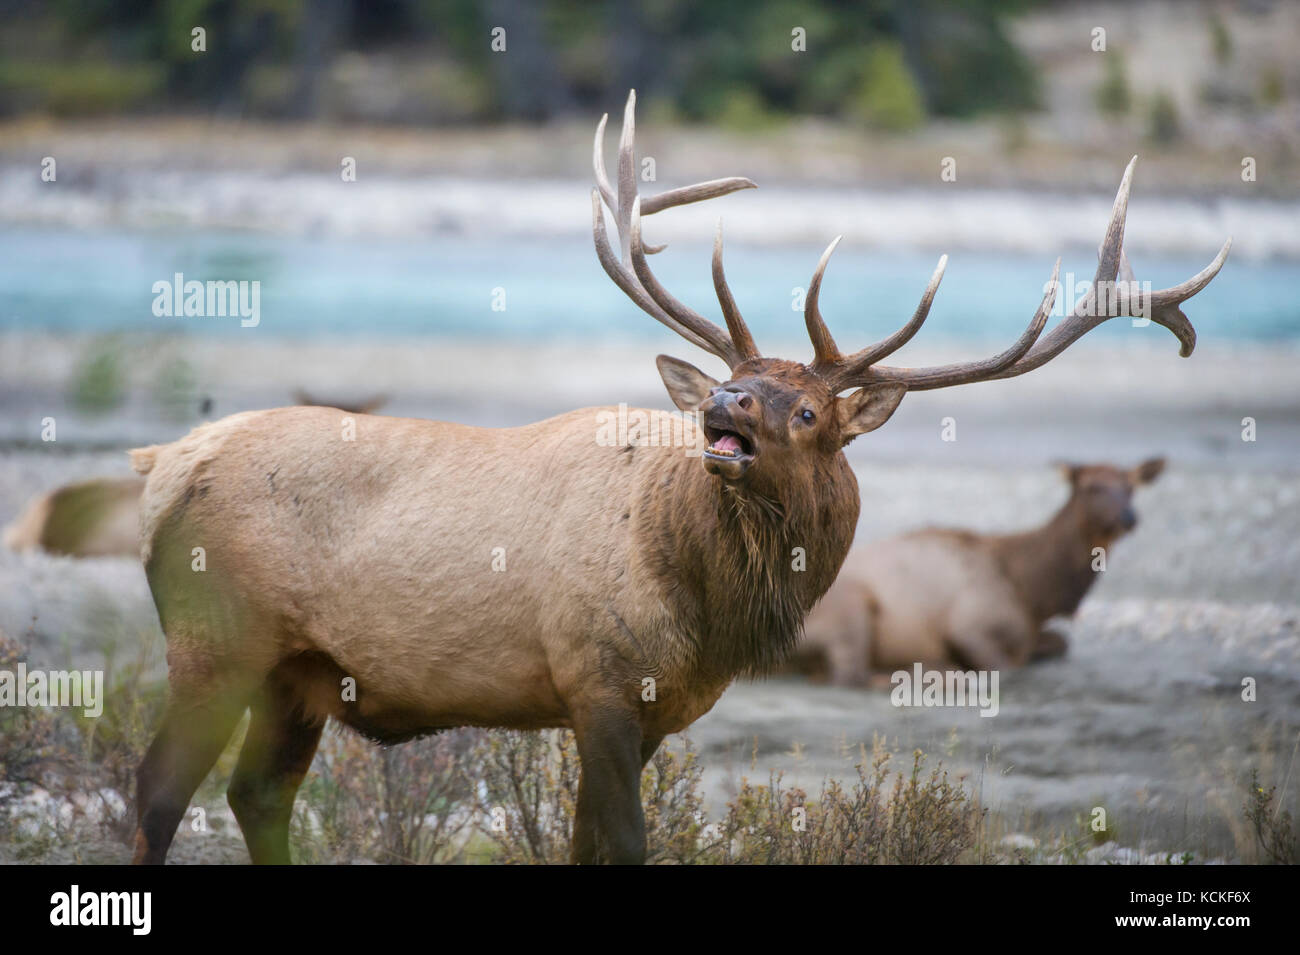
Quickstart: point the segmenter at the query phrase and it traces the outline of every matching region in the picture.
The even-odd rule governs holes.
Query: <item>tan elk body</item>
[[[300,407],[239,414],[203,427],[173,445],[135,452],[135,464],[150,475],[144,515],[146,563],[156,590],[181,595],[182,609],[160,600],[174,683],[186,678],[184,661],[210,658],[229,627],[258,633],[239,641],[232,681],[288,663],[310,718],[334,717],[382,740],[463,724],[533,728],[571,725],[579,700],[597,706],[605,689],[639,713],[643,732],[656,739],[684,728],[709,709],[736,672],[771,665],[794,643],[801,617],[829,584],[850,541],[857,514],[855,485],[843,457],[830,461],[845,499],[818,524],[768,523],[730,500],[731,493],[679,447],[597,446],[598,409],[585,409],[520,428],[492,429]],[[771,580],[781,588],[783,601],[737,606],[736,596]],[[785,557],[797,543],[821,546],[808,560],[813,572],[796,574]],[[755,534],[752,551],[719,554],[718,543],[742,541],[747,530]],[[204,547],[204,584],[195,584],[190,552]],[[355,703],[343,701],[341,679],[356,679]],[[654,680],[654,703],[641,701],[646,676]],[[346,419],[355,424],[355,441],[339,438]],[[206,685],[215,676],[205,668],[194,675]]]
[[[133,451],[133,464],[149,478],[141,503],[144,564],[167,639],[171,692],[166,717],[138,772],[136,861],[162,862],[189,800],[247,707],[253,714],[228,793],[254,862],[288,862],[288,818],[327,714],[382,740],[458,725],[573,728],[582,767],[571,850],[575,861],[642,862],[646,850],[639,775],[662,738],[704,714],[736,675],[765,673],[783,661],[799,637],[803,617],[831,584],[851,544],[859,509],[857,485],[840,448],[888,419],[906,392],[1023,374],[1045,363],[1111,314],[1076,310],[1040,339],[1056,290],[1055,276],[1026,331],[1013,346],[991,360],[915,369],[878,364],[921,328],[940,280],[942,262],[909,322],[887,339],[851,355],[840,354],[816,307],[829,248],[811,281],[804,314],[816,357],[808,364],[761,356],[725,282],[718,232],[712,270],[726,330],[679,303],[652,275],[641,235],[641,217],[754,185],[745,179],[715,180],[642,200],[636,194],[632,96],[625,111],[616,187],[608,181],[601,155],[602,119],[594,152],[593,231],[598,259],[610,278],[646,313],[728,364],[730,378],[720,383],[684,362],[660,355],[658,368],[677,407],[697,414],[707,449],[697,459],[683,447],[606,447],[599,439],[598,408],[516,428],[483,429],[419,420],[352,416],[356,440],[343,441],[346,413],[319,407],[245,413],[202,427],[175,444]],[[1177,306],[1214,278],[1228,245],[1207,269],[1178,287],[1134,297],[1130,305],[1176,333],[1189,355],[1195,332]],[[1128,269],[1121,249],[1131,163],[1116,200],[1097,270],[1102,285]],[[602,201],[614,215],[619,251],[607,239]]]
[[[1053,617],[1071,617],[1097,578],[1110,546],[1137,523],[1130,500],[1136,486],[1153,481],[1163,468],[1163,459],[1152,459],[1129,471],[1103,465],[1067,468],[1072,493],[1064,505],[1043,526],[1013,534],[979,534],[957,529],[927,528],[854,548],[835,583],[810,614],[792,668],[825,676],[837,685],[868,685],[875,674],[905,669],[918,662],[927,668],[1004,669],[1066,652],[1066,640],[1057,630],[1045,626]]]

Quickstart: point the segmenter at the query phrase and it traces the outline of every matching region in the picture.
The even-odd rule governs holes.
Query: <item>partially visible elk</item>
[[[3,544],[16,551],[41,550],[51,554],[74,557],[139,556],[139,497],[145,486],[144,478],[133,475],[120,478],[96,478],[65,485],[32,499],[20,514],[4,531]],[[379,393],[361,401],[332,402],[297,388],[292,395],[298,405],[325,406],[356,414],[371,414],[387,403],[388,397]]]
[[[306,406],[321,406],[335,408],[347,412],[357,414],[372,414],[387,404],[389,397],[385,394],[375,394],[368,398],[356,400],[333,400],[312,394],[303,389],[294,389],[293,397],[296,404]]]
[[[676,407],[696,413],[680,445],[601,442],[599,421],[618,409],[584,409],[516,428],[488,429],[414,419],[356,416],[352,440],[341,440],[339,412],[323,408],[286,408],[239,414],[199,428],[175,443],[132,451],[133,466],[149,478],[142,499],[142,557],[167,641],[171,694],[166,716],[138,772],[136,862],[162,863],[187,804],[247,708],[253,713],[228,794],[254,862],[288,862],[291,807],[328,716],[387,742],[462,725],[574,729],[581,765],[572,854],[577,862],[641,862],[646,848],[639,775],[665,735],[682,730],[709,710],[735,676],[767,672],[783,661],[799,639],[803,618],[833,581],[850,546],[859,513],[858,489],[841,447],[886,422],[907,392],[1017,375],[1039,367],[1110,316],[1087,302],[1039,340],[1057,291],[1054,280],[1021,338],[1002,354],[982,361],[913,369],[879,364],[921,328],[942,275],[942,260],[911,319],[888,339],[842,356],[820,316],[816,300],[830,248],[814,272],[804,315],[816,357],[808,364],[761,356],[724,278],[720,229],[713,251],[713,278],[726,330],[679,302],[654,278],[642,238],[642,217],[753,186],[742,178],[716,180],[639,199],[633,149],[635,96],[628,96],[615,187],[606,176],[601,150],[605,119],[598,126],[594,153],[593,234],[599,262],[618,287],[652,317],[728,365],[724,383],[682,361],[660,355],[658,368]],[[1208,268],[1184,284],[1131,301],[1192,349],[1195,332],[1177,306],[1211,281],[1227,255],[1227,245]],[[1115,203],[1097,271],[1100,286],[1120,271],[1131,163]],[[602,200],[614,215],[619,253],[607,236]],[[206,571],[193,573],[190,553],[206,548]]]
[[[860,546],[851,551],[837,580],[809,616],[792,668],[827,678],[836,685],[869,685],[874,675],[912,666],[985,670],[1009,668],[1067,652],[1067,640],[1058,630],[1045,625],[1055,617],[1071,617],[1097,578],[1111,545],[1137,525],[1132,499],[1136,487],[1153,482],[1165,467],[1163,458],[1153,458],[1128,471],[1105,464],[1063,466],[1071,490],[1067,502],[1043,525],[1027,532],[1000,535],[931,528]]]
[[[137,556],[139,552],[139,499],[145,485],[144,478],[133,477],[92,479],[65,485],[32,500],[4,533],[4,545],[19,551],[37,549],[53,554],[86,557],[113,556]]]

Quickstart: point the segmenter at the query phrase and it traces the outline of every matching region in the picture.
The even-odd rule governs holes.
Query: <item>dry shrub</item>
[[[491,847],[490,860],[503,863],[566,864],[569,859],[580,772],[575,740],[571,730],[534,733],[512,731],[484,733],[475,752],[478,828]],[[697,861],[709,850],[704,837],[706,826],[700,789],[702,770],[688,740],[679,747],[661,746],[642,773],[641,792],[647,828],[647,862],[686,865]]]
[[[1300,863],[1300,837],[1297,833],[1291,811],[1283,809],[1275,785],[1266,790],[1260,784],[1258,770],[1253,770],[1243,813],[1254,835],[1256,850],[1260,860],[1269,864],[1290,865]]]
[[[947,772],[936,766],[923,781],[922,770],[925,758],[920,750],[915,750],[910,775],[897,775],[888,805],[889,825],[887,840],[888,862],[904,865],[954,864],[974,843],[984,811],[973,804],[963,789],[949,784]]]
[[[493,847],[492,861],[508,863],[561,864],[568,862],[580,771],[576,743],[570,730],[535,732],[505,731],[482,734],[473,751],[473,763],[476,767],[477,827]]]
[[[745,780],[719,823],[708,823],[701,790],[702,768],[689,740],[679,747],[663,746],[647,766],[640,781],[647,831],[647,862],[663,864],[943,864],[957,862],[974,846],[983,814],[962,787],[953,785],[940,767],[924,773],[925,755],[915,751],[910,773],[897,773],[890,788],[889,754],[877,747],[869,760],[864,756],[857,767],[858,779],[848,788],[836,780],[825,781],[815,802],[802,789],[783,787],[781,774],[773,774],[765,786]],[[479,830],[492,845],[491,862],[560,864],[568,862],[579,776],[576,746],[570,731],[540,733],[507,732],[483,734],[474,755]]]
[[[662,744],[644,770],[641,781],[641,792],[647,830],[647,862],[654,864],[691,864],[700,861],[713,848],[708,836],[701,786],[703,768],[689,739],[683,738],[679,747],[668,743]]]
[[[443,863],[465,861],[560,864],[569,862],[580,769],[572,731],[538,732],[455,730],[392,747],[379,746],[331,723],[300,794],[294,818],[294,851],[299,862]],[[931,864],[957,862],[974,843],[982,811],[939,767],[924,775],[924,755],[914,752],[911,772],[897,774],[889,788],[889,756],[878,745],[869,760],[864,753],[851,786],[827,779],[814,801],[802,789],[784,787],[779,773],[760,786],[745,780],[719,822],[709,824],[702,792],[702,766],[689,740],[661,746],[642,773],[641,792],[647,831],[647,862],[663,864]],[[153,677],[147,641],[135,657],[118,666],[110,649],[104,712],[100,719],[76,722],[57,709],[0,707],[0,829],[5,825],[10,804],[39,786],[71,803],[77,816],[98,803],[97,820],[111,833],[125,838],[133,829],[135,771],[163,714],[167,686]],[[1296,849],[1290,814],[1271,812],[1273,792],[1261,795],[1251,818],[1268,857]],[[0,669],[14,669],[24,654],[17,643],[0,634]]]
[[[12,822],[14,803],[28,793],[46,801],[42,817],[26,811],[27,820],[76,848],[87,833],[86,826],[97,827],[117,841],[127,843],[135,829],[134,807],[135,771],[161,718],[166,696],[166,682],[152,677],[152,641],[131,637],[132,656],[118,666],[112,639],[105,641],[103,711],[98,718],[84,719],[78,710],[35,707],[0,707],[0,828],[8,816]],[[0,633],[0,670],[13,670],[25,656],[18,644]]]
[[[299,862],[320,862],[370,860],[391,863],[414,864],[448,863],[461,861],[470,815],[466,804],[471,784],[466,772],[466,760],[473,738],[472,731],[449,731],[395,746],[376,746],[347,729],[332,726],[323,739],[313,770],[304,786],[295,821]]]
[[[96,796],[101,810],[99,820],[105,830],[120,841],[130,842],[136,826],[134,801],[137,769],[162,721],[167,699],[167,681],[151,676],[154,666],[150,642],[141,641],[132,658],[118,665],[113,647],[107,649],[103,714],[97,719],[80,722],[85,756],[79,788]],[[116,794],[116,799],[107,798],[109,794]]]
[[[18,802],[35,787],[51,790],[62,789],[70,772],[78,765],[76,732],[64,711],[42,707],[20,706],[2,706],[0,710],[0,832],[5,831],[12,821],[12,814]],[[15,672],[19,663],[26,661],[26,650],[18,643],[0,631],[0,669]]]
[[[937,767],[923,779],[924,754],[915,750],[910,774],[897,774],[891,791],[886,795],[890,756],[877,745],[869,762],[865,757],[856,766],[858,778],[848,790],[835,779],[824,782],[817,800],[809,802],[804,789],[783,787],[781,774],[772,774],[767,785],[754,785],[744,779],[739,793],[729,805],[716,842],[703,861],[738,864],[954,864],[974,845],[982,813],[962,788],[949,784],[946,772]]]
[[[781,774],[771,774],[768,785],[753,785],[745,778],[721,825],[721,836],[709,860],[730,864],[874,864],[880,862],[884,831],[884,810],[879,796],[886,774],[887,756],[878,756],[867,770],[866,762],[858,764],[858,781],[847,793],[837,780],[824,782],[818,799],[810,803],[803,788],[783,788]]]

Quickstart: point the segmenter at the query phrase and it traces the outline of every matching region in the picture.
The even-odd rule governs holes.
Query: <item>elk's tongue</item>
[[[725,433],[710,445],[714,450],[729,451],[735,453],[740,453],[742,449],[738,437],[729,433]]]

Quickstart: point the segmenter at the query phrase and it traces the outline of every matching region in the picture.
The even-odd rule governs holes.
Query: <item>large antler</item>
[[[841,356],[818,310],[818,295],[825,267],[838,242],[838,237],[826,250],[814,273],[805,301],[805,317],[815,354],[812,368],[829,381],[834,391],[883,382],[902,382],[911,390],[928,390],[979,381],[1011,377],[1029,372],[1055,357],[1097,325],[1119,315],[1147,318],[1171,330],[1181,343],[1180,354],[1185,358],[1194,351],[1196,332],[1179,305],[1203,289],[1214,278],[1226,260],[1232,241],[1230,237],[1212,262],[1198,274],[1175,287],[1147,293],[1136,282],[1123,249],[1123,236],[1135,155],[1126,168],[1099,253],[1098,266],[1089,293],[1046,337],[1039,338],[1056,299],[1060,261],[1059,257],[1041,304],[1018,342],[999,355],[985,360],[919,368],[890,367],[874,364],[904,345],[923,324],[944,271],[946,255],[939,263],[912,318],[893,335],[850,356]]]
[[[643,200],[638,196],[633,152],[635,96],[633,89],[627,100],[619,149],[617,196],[608,180],[603,163],[603,140],[608,114],[601,118],[595,135],[593,162],[596,185],[592,192],[593,233],[598,259],[608,275],[640,308],[690,342],[722,359],[732,368],[760,354],[728,288],[722,266],[722,237],[720,221],[713,252],[713,280],[728,328],[727,332],[673,297],[655,278],[645,256],[660,252],[665,247],[644,247],[641,237],[641,218],[675,206],[722,196],[741,189],[757,187],[749,178],[736,177],[714,180],[679,188]],[[621,256],[616,256],[608,240],[601,204],[602,199],[613,214],[618,234]]]

